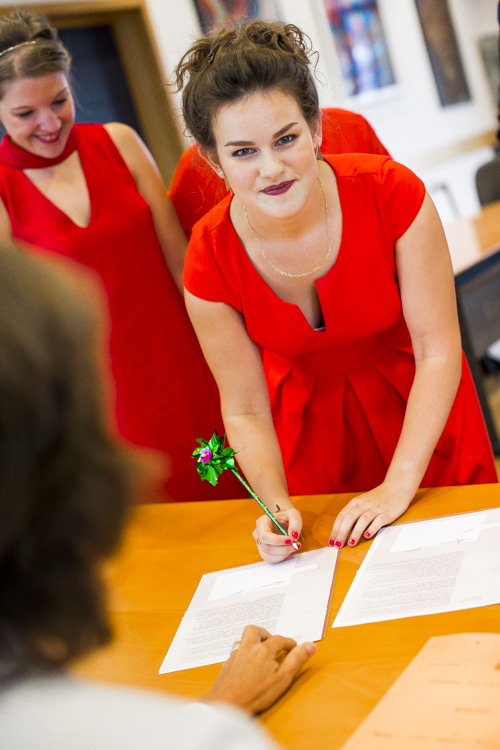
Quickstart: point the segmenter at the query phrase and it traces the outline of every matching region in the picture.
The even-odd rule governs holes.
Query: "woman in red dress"
[[[218,384],[228,438],[253,489],[288,528],[288,538],[274,533],[267,515],[258,520],[254,534],[264,560],[279,561],[292,552],[291,541],[299,538],[302,521],[288,494],[362,492],[339,513],[330,535],[330,545],[356,545],[363,534],[367,539],[406,510],[418,487],[497,481],[493,457],[469,371],[461,351],[451,263],[439,217],[419,178],[387,157],[347,154],[318,159],[322,123],[304,36],[296,27],[277,23],[249,22],[195,42],[177,68],[186,123],[213,169],[225,176],[234,192],[194,227],[183,272],[188,310],[204,352]]]
[[[130,127],[118,123],[74,125],[74,105],[68,81],[69,56],[43,15],[29,11],[17,11],[0,19],[0,119],[8,132],[0,146],[0,241],[23,242],[71,258],[95,270],[104,282],[111,315],[110,349],[111,364],[116,386],[116,408],[118,428],[123,436],[137,445],[158,449],[170,457],[171,466],[167,489],[162,489],[163,497],[175,500],[198,500],[240,495],[237,480],[216,489],[202,486],[190,456],[198,436],[209,433],[220,420],[217,391],[189,321],[180,291],[183,262],[187,243],[156,166],[144,143]]]

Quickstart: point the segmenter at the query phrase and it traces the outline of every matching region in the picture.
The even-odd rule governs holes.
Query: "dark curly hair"
[[[96,357],[96,319],[68,279],[22,251],[0,247],[0,666],[8,673],[59,666],[109,640],[110,634],[97,565],[115,550],[128,509],[133,473],[129,456],[112,437],[103,415],[100,373]]]
[[[51,25],[46,16],[41,13],[30,10],[16,10],[9,14],[0,16],[0,53],[27,42],[37,42],[29,45],[25,45],[0,56],[0,99],[4,96],[6,85],[18,78],[33,78],[52,73],[63,72],[70,79],[71,58],[68,52],[59,39],[56,31]]]
[[[182,90],[183,115],[187,128],[202,148],[216,155],[216,148],[212,124],[218,109],[221,105],[232,103],[254,93],[277,89],[293,97],[299,106],[306,121],[312,129],[320,118],[319,101],[312,71],[312,58],[317,54],[312,52],[309,39],[302,31],[292,24],[254,20],[223,27],[195,42],[182,58],[174,71],[177,90]]]

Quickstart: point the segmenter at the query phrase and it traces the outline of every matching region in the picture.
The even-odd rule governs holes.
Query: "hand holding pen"
[[[289,527],[293,516],[297,515],[296,525],[301,526],[300,514],[295,508],[285,509],[274,515],[259,498],[241,475],[236,467],[234,458],[235,452],[231,447],[224,447],[225,435],[218,437],[215,429],[213,437],[208,442],[200,437],[197,441],[200,446],[193,452],[192,457],[197,459],[196,466],[202,480],[206,480],[215,486],[220,476],[225,469],[232,471],[250,494],[256,501],[265,513],[271,523],[266,519],[258,519],[256,530],[253,535],[264,558],[268,556],[262,546],[263,540],[256,534],[259,528],[259,521],[268,521],[265,525],[260,524],[263,536],[274,525],[285,537],[284,544],[292,546],[296,551],[302,547],[298,541],[299,531],[292,531],[290,537],[282,524],[286,522]],[[279,559],[284,559],[288,554],[288,549],[286,555],[278,555]],[[277,562],[277,559],[267,561]]]

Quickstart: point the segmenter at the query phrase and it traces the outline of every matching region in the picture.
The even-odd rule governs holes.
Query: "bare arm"
[[[300,514],[294,509],[288,493],[280,449],[274,428],[270,407],[268,392],[259,351],[255,343],[250,339],[242,316],[234,309],[222,302],[210,302],[197,298],[185,290],[186,306],[206,359],[219,387],[222,413],[229,443],[237,453],[237,460],[255,492],[279,520],[284,520],[294,538],[298,538],[301,527]],[[293,551],[287,538],[272,533],[272,525],[263,522],[260,547],[265,560],[275,556],[274,563],[287,556]],[[280,517],[278,507],[286,514]],[[280,548],[271,550],[272,545]]]
[[[15,245],[15,241],[12,234],[12,229],[10,219],[6,209],[2,200],[0,200],[0,244],[10,246]]]
[[[416,373],[409,397],[400,438],[383,484],[371,491],[353,499],[340,513],[333,527],[331,539],[344,544],[347,540],[353,547],[364,532],[370,538],[384,525],[393,521],[405,511],[419,486],[437,442],[444,428],[458,388],[461,372],[461,347],[451,262],[443,229],[431,199],[426,195],[422,208],[408,230],[396,243],[396,262],[404,315],[411,337],[415,357]]]
[[[185,256],[187,248],[187,240],[174,208],[166,193],[166,189],[156,164],[151,154],[142,140],[134,130],[128,126],[120,123],[108,123],[105,127],[128,167],[134,178],[139,192],[149,205],[151,210],[156,231],[167,265],[179,290],[183,293],[182,276]]]

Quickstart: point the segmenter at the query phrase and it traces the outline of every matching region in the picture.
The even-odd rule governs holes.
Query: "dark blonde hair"
[[[110,633],[97,565],[116,548],[129,507],[133,474],[127,452],[113,439],[103,414],[100,371],[96,357],[96,321],[86,301],[75,292],[75,285],[43,263],[16,249],[0,248],[0,675],[61,665],[109,640]]]
[[[277,89],[293,97],[299,106],[306,121],[311,128],[318,122],[320,115],[318,96],[312,72],[312,59],[316,53],[312,52],[309,38],[296,26],[279,22],[249,21],[224,27],[196,41],[181,59],[175,70],[177,90],[183,89],[182,98],[184,120],[191,134],[201,146],[212,153],[217,152],[213,131],[213,121],[219,107],[239,100],[254,93]]]
[[[52,73],[63,72],[69,79],[70,75],[71,57],[58,38],[57,32],[50,24],[46,16],[40,13],[29,10],[17,10],[7,15],[0,16],[0,100],[4,95],[6,85],[19,78],[35,78]],[[7,52],[12,47],[18,48]],[[26,42],[36,42],[30,45]]]

